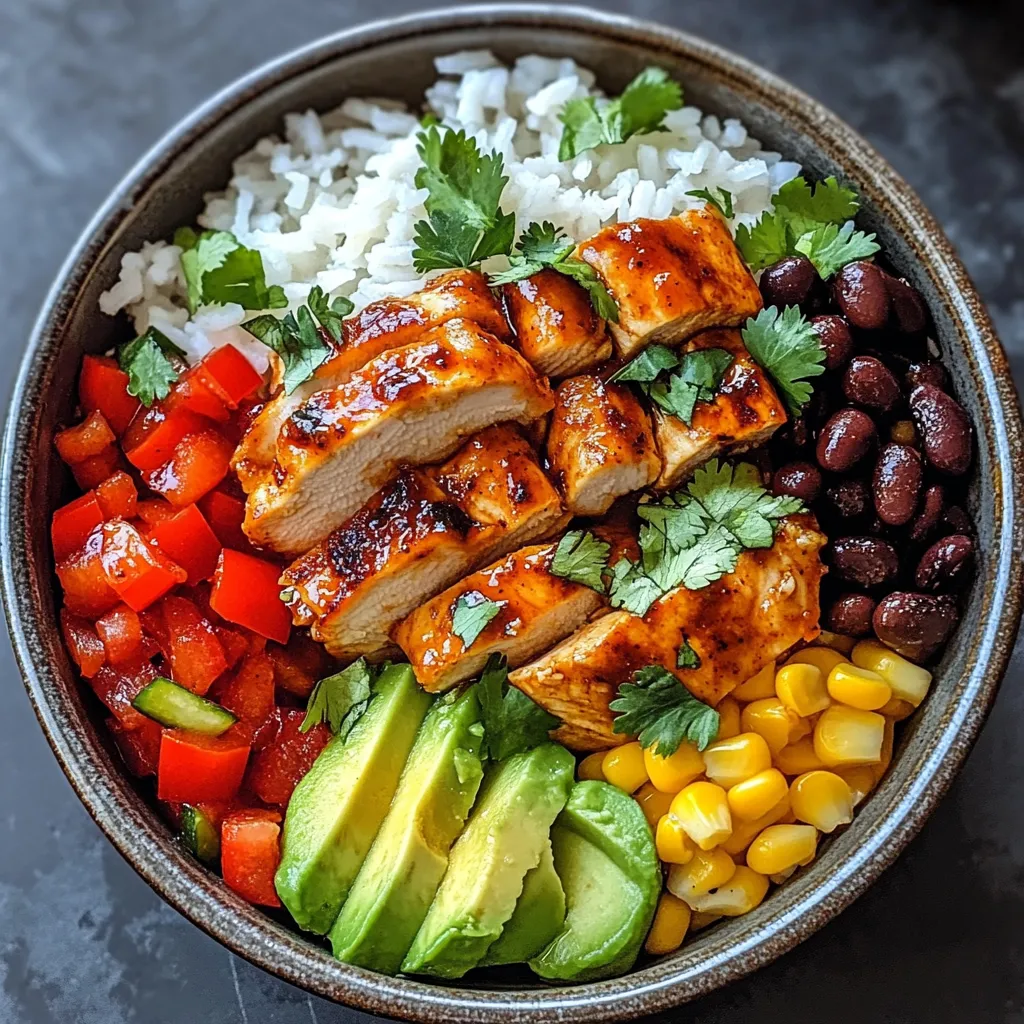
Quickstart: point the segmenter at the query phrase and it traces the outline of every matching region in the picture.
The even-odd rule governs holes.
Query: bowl
[[[829,111],[777,77],[718,47],[668,28],[582,8],[497,3],[453,8],[372,24],[333,35],[266,65],[232,85],[181,122],[136,165],[99,211],[67,259],[36,323],[9,408],[3,450],[0,525],[4,600],[13,644],[36,714],[72,787],[115,846],[153,888],[194,923],[245,959],[308,991],[364,1010],[412,1020],[458,1022],[597,1021],[637,1017],[688,1001],[771,961],[826,923],[868,887],[917,832],[951,782],[982,726],[1009,658],[1021,611],[1021,418],[1006,359],[976,292],[946,238],[912,191],[865,141]],[[47,523],[69,488],[51,439],[74,410],[76,373],[83,353],[103,351],[122,338],[126,326],[98,312],[97,295],[115,281],[122,254],[194,220],[204,192],[224,185],[232,159],[260,137],[278,130],[285,112],[310,106],[326,110],[350,95],[389,95],[415,103],[434,76],[432,58],[455,49],[489,47],[505,60],[525,52],[571,56],[596,70],[605,89],[617,92],[641,67],[655,62],[682,80],[688,101],[718,115],[737,116],[769,147],[800,161],[815,178],[835,173],[853,182],[863,196],[863,225],[876,232],[891,262],[927,297],[938,339],[959,396],[977,427],[977,457],[970,497],[982,557],[961,625],[938,667],[931,695],[904,732],[890,771],[847,830],[824,845],[820,857],[753,912],[698,935],[675,954],[645,963],[626,976],[597,983],[550,989],[522,977],[496,975],[458,987],[383,976],[339,963],[276,916],[254,909],[186,854],[117,760],[91,697],[85,694],[61,642]]]

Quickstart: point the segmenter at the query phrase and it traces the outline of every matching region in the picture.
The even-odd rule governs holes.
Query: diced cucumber
[[[132,704],[135,709],[165,726],[215,736],[220,735],[236,722],[236,717],[228,711],[215,703],[197,695],[165,677],[157,677],[138,694]]]
[[[192,854],[205,863],[212,863],[218,859],[220,852],[220,839],[218,830],[203,811],[197,807],[186,804],[182,806],[181,817],[182,838],[186,846]]]

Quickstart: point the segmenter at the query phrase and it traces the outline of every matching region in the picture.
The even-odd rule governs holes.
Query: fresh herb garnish
[[[872,256],[880,249],[874,238],[854,229],[852,223],[847,223],[840,227],[834,224],[826,224],[804,234],[796,241],[794,248],[809,259],[823,280],[828,279],[849,263]]]
[[[560,720],[543,709],[524,693],[507,682],[507,662],[503,655],[491,654],[476,687],[484,725],[484,748],[492,761],[500,761],[515,754],[532,748],[546,741],[549,732],[560,724]]]
[[[708,189],[704,188],[688,191],[686,195],[703,200],[718,210],[724,217],[731,219],[734,215],[734,205],[733,194],[718,186],[715,190],[717,196]]]
[[[645,134],[661,130],[666,113],[682,107],[682,89],[664,70],[656,67],[650,67],[636,75],[620,96],[599,107],[595,97],[574,99],[567,102],[559,118],[564,125],[558,156],[561,161],[572,159],[582,152],[603,144],[618,144],[637,134]]]
[[[502,605],[487,598],[477,590],[459,596],[452,611],[452,631],[462,639],[464,651],[471,646],[486,627],[498,614]]]
[[[117,351],[119,366],[130,377],[126,390],[149,408],[156,400],[166,398],[179,375],[167,355],[173,355],[183,360],[186,354],[159,330],[151,326],[140,336],[120,346]]]
[[[266,286],[262,257],[258,251],[243,246],[229,231],[206,231],[197,236],[191,229],[180,229],[175,235],[176,244],[192,243],[183,252],[180,259],[186,282],[188,309],[193,315],[201,304],[216,304],[237,303],[247,310],[283,308],[288,304],[281,286]]]
[[[633,682],[620,684],[617,698],[610,703],[610,708],[619,713],[613,723],[613,733],[637,735],[640,745],[665,758],[674,753],[684,741],[689,740],[701,751],[717,736],[720,722],[718,712],[691,694],[671,672],[658,665],[651,665],[634,673]]]
[[[306,716],[298,729],[304,733],[323,721],[333,733],[345,738],[368,707],[375,678],[374,673],[363,657],[339,672],[321,679],[314,688],[309,697]]]
[[[743,341],[752,358],[769,374],[782,394],[788,408],[795,417],[811,397],[812,387],[806,380],[824,373],[825,352],[817,333],[796,306],[786,307],[780,315],[777,307],[773,306],[761,310],[755,318],[748,319],[742,331]]]
[[[588,587],[602,594],[606,592],[606,586],[602,575],[606,570],[611,545],[588,531],[574,530],[565,534],[558,543],[550,565],[550,573]]]
[[[354,304],[348,297],[338,296],[331,302],[320,286],[313,286],[307,298],[307,304],[316,320],[336,344],[342,341],[342,319],[354,311]]]
[[[701,667],[702,662],[698,654],[684,634],[677,652],[677,667],[683,669],[697,669]]]

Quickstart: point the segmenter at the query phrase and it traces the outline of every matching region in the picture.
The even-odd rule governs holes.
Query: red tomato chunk
[[[193,504],[177,512],[154,526],[150,534],[151,538],[165,554],[188,572],[188,584],[193,585],[214,575],[222,545],[197,506]]]
[[[59,562],[56,567],[56,572],[64,592],[65,605],[69,611],[93,621],[116,605],[119,600],[118,595],[107,581],[101,557],[103,542],[103,527],[97,527],[87,538],[83,546]]]
[[[274,886],[274,876],[280,861],[280,827],[281,815],[275,811],[259,809],[249,809],[232,813],[225,818],[221,827],[221,863],[224,880],[228,886],[251,903],[275,907],[281,905]]]
[[[211,429],[187,434],[178,442],[170,459],[158,468],[146,474],[145,481],[152,490],[162,495],[174,506],[183,507],[196,502],[221,483],[229,471],[234,445]]]
[[[60,614],[62,631],[71,656],[84,678],[88,679],[94,676],[106,660],[106,650],[96,630],[88,620],[72,614],[67,608],[62,608]]]
[[[55,444],[62,459],[69,465],[73,466],[102,453],[116,442],[116,436],[101,411],[94,410],[81,423],[59,432],[55,437]]]
[[[175,682],[197,694],[204,695],[217,677],[227,669],[227,661],[223,648],[211,623],[200,611],[195,603],[186,598],[172,595],[165,598],[161,603],[163,626],[162,646],[171,666],[171,674]]]
[[[187,572],[148,544],[133,526],[122,520],[115,519],[103,524],[101,561],[103,573],[108,584],[123,602],[136,611],[141,611],[168,592],[173,587],[187,580]]]
[[[51,524],[51,538],[55,559],[59,562],[82,548],[92,531],[104,521],[104,513],[96,492],[90,491],[54,512]]]
[[[131,477],[125,471],[118,471],[96,486],[96,496],[105,518],[116,518],[133,519],[137,513],[138,495],[136,487]]]
[[[249,771],[249,784],[259,799],[265,803],[285,807],[299,781],[309,770],[330,739],[331,733],[325,725],[319,723],[303,734],[299,728],[305,717],[305,711],[298,709],[280,709],[276,712],[281,722],[280,729],[275,740],[264,749],[254,754]]]
[[[238,723],[232,727],[232,732],[252,743],[254,749],[258,749],[273,737],[273,732],[268,732],[267,726],[274,710],[274,698],[275,694],[273,666],[265,653],[253,653],[246,657],[233,677],[229,679],[218,694],[218,702],[237,717]],[[272,725],[276,730],[276,722]]]
[[[140,778],[157,774],[163,730],[159,724],[147,718],[134,727],[127,727],[116,718],[110,718],[107,722],[123,759],[131,772]]]
[[[122,665],[141,660],[144,656],[142,627],[138,614],[125,604],[120,604],[96,621],[96,629],[106,652],[106,660],[112,665]]]
[[[123,435],[141,406],[140,400],[127,392],[129,380],[128,374],[121,370],[113,358],[88,355],[84,357],[79,382],[79,397],[82,407],[87,411],[99,410],[118,436]]]

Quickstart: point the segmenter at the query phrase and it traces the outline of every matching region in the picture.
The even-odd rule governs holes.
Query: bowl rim
[[[310,992],[380,1015],[430,1021],[590,1021],[632,1018],[681,1004],[761,967],[806,938],[863,893],[915,835],[951,783],[987,716],[1013,647],[1021,611],[1022,565],[1013,553],[1024,548],[1024,523],[1018,513],[1024,492],[1018,465],[1024,431],[1008,363],[973,285],[944,234],[912,190],[867,142],[828,109],[779,77],[721,47],[681,31],[639,19],[582,7],[543,3],[485,3],[437,9],[368,23],[327,36],[269,61],[234,81],[183,118],[137,161],[92,218],[61,267],[36,320],[9,403],[0,468],[0,538],[4,604],[14,650],[32,705],[55,755],[81,801],[116,848],[163,898],[201,929],[250,962]],[[45,613],[23,574],[29,546],[18,512],[27,495],[18,457],[27,439],[21,412],[46,387],[46,370],[78,291],[125,216],[180,154],[260,93],[336,58],[383,43],[453,29],[503,26],[561,29],[675,54],[702,66],[708,76],[756,97],[812,139],[873,196],[884,200],[894,226],[930,274],[954,321],[983,401],[978,443],[987,445],[993,471],[996,560],[979,631],[966,661],[968,667],[941,731],[933,737],[920,772],[901,787],[898,799],[837,873],[812,885],[777,918],[738,938],[725,950],[682,969],[664,960],[621,978],[557,989],[458,989],[387,976],[342,964],[231,893],[220,880],[178,851],[155,814],[125,807],[123,779],[110,778],[111,762],[91,755],[62,726],[61,716],[73,715],[68,702],[48,682],[53,667],[35,633]]]

